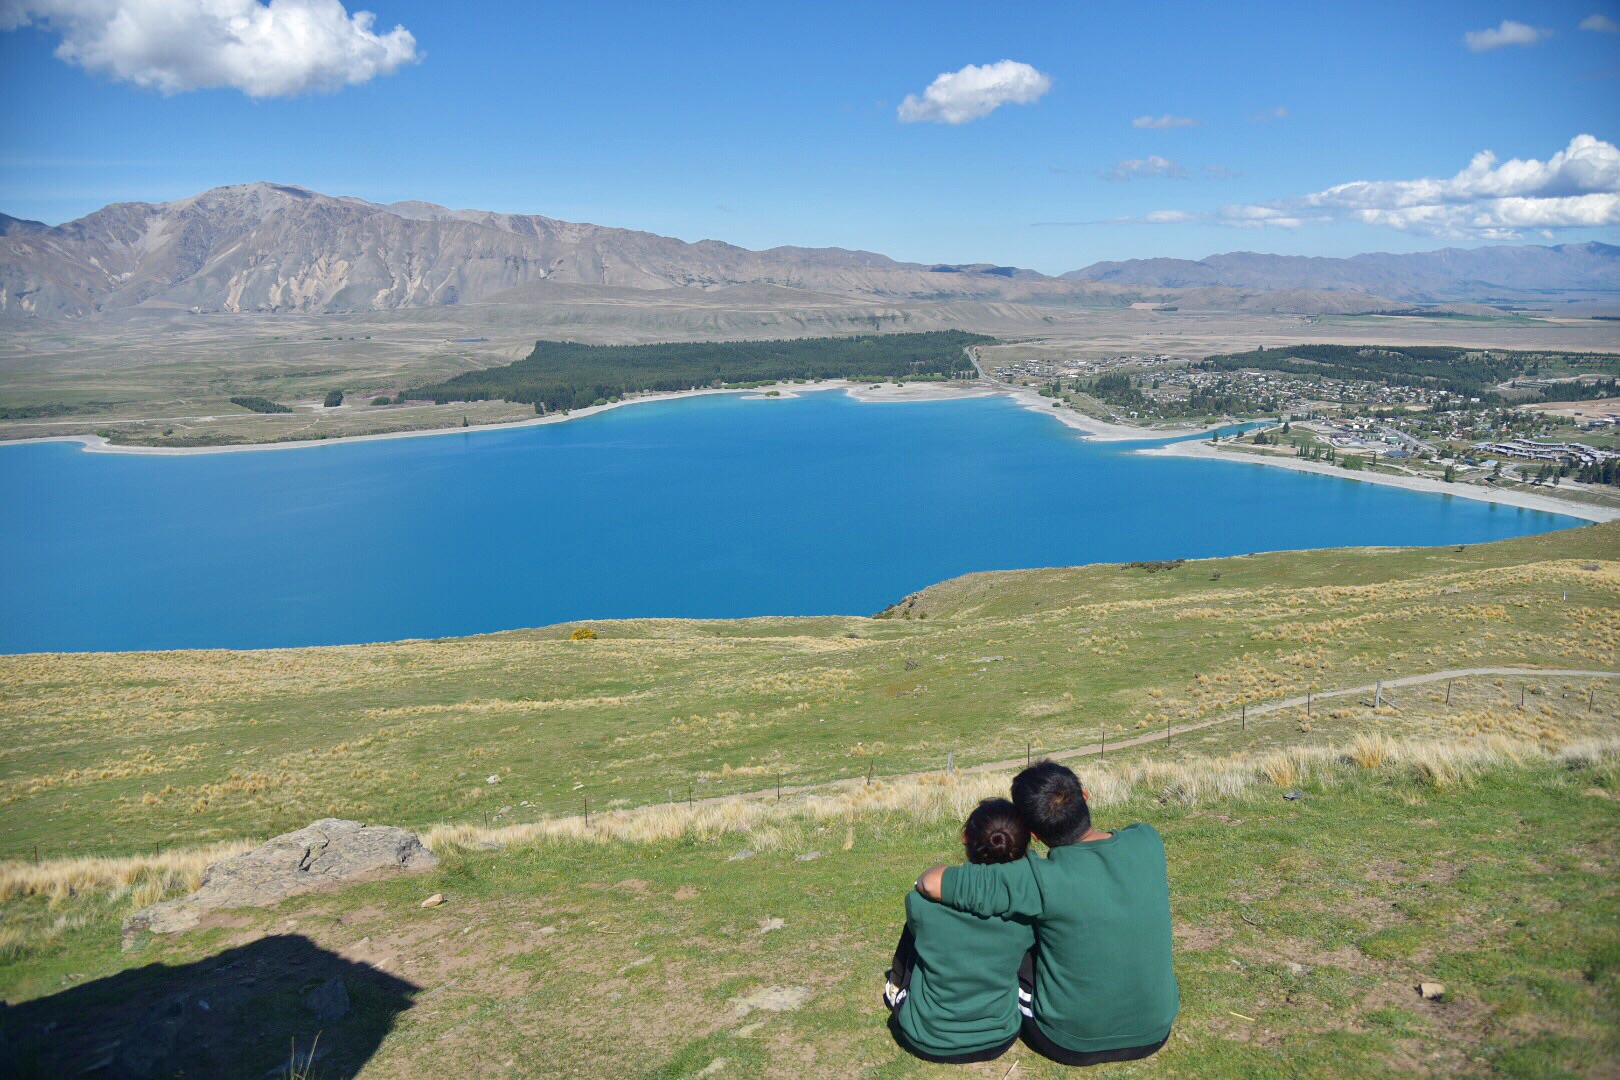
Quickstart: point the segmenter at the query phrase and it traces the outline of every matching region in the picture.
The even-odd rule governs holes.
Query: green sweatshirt
[[[1160,835],[1148,824],[1133,824],[1105,839],[1053,848],[1046,859],[1030,855],[1015,863],[950,867],[944,873],[941,887],[943,904],[981,916],[1024,916],[1034,920],[1038,945],[1035,969],[1034,1022],[1056,1044],[1080,1053],[1149,1045],[1166,1038],[1179,1008],[1179,992],[1172,965],[1172,939],[1166,857]]]
[[[914,937],[917,956],[906,998],[895,1017],[906,1039],[918,1049],[937,1056],[969,1054],[1003,1044],[1017,1035],[1020,1025],[1017,972],[1024,955],[1034,943],[1034,931],[1027,920],[980,917],[937,904],[912,891],[906,899],[907,923]]]

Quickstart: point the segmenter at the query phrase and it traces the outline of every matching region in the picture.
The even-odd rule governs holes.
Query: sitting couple
[[[986,799],[970,814],[962,834],[968,865],[929,868],[906,900],[907,921],[884,989],[892,1033],[901,1046],[922,1059],[947,1063],[987,1062],[1006,1052],[1021,1035],[1028,1048],[1058,1063],[1083,1066],[1149,1057],[1166,1043],[1180,1003],[1171,957],[1172,937],[1165,851],[1159,833],[1144,823],[1105,833],[1092,826],[1086,793],[1071,769],[1044,760],[1020,772],[1012,783],[1012,800]],[[1027,851],[1031,838],[1050,849],[1045,859]]]

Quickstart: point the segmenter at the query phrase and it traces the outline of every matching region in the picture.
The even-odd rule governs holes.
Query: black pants
[[[1150,1056],[1164,1046],[1169,1036],[1151,1045],[1098,1051],[1082,1052],[1072,1051],[1053,1042],[1039,1028],[1031,1017],[1025,1017],[1022,1024],[1021,1037],[1026,1046],[1032,1051],[1057,1063],[1069,1066],[1085,1066],[1138,1060]]]
[[[896,1014],[904,1003],[904,998],[891,1007],[885,997],[885,1005],[890,1008],[889,1029],[897,1044],[912,1055],[929,1062],[948,1064],[964,1064],[990,1061],[1000,1057],[1018,1041],[1016,1035],[1000,1045],[983,1050],[955,1055],[940,1056],[925,1051],[911,1044],[899,1026]],[[909,987],[917,956],[913,934],[907,927],[900,937],[887,977],[889,983],[909,993]]]
[[[1024,1011],[1020,1036],[1029,1050],[1060,1064],[1079,1067],[1137,1060],[1150,1056],[1164,1046],[1169,1037],[1150,1045],[1109,1050],[1084,1052],[1072,1051],[1055,1043],[1044,1034],[1036,1024],[1029,1009],[1033,1002],[1035,949],[1031,949],[1025,956],[1019,968],[1020,1007]]]

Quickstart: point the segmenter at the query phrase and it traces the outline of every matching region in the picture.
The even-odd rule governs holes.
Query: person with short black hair
[[[1044,760],[1018,773],[1012,783],[1012,799],[1032,832],[1051,848],[1075,843],[1091,829],[1091,814],[1084,789],[1074,771],[1055,762]]]
[[[1179,1008],[1179,992],[1173,969],[1167,864],[1162,840],[1150,825],[1138,823],[1107,833],[1093,827],[1087,793],[1071,769],[1044,760],[1020,772],[1012,784],[1013,801],[1033,834],[1050,849],[1045,859],[1032,854],[1012,863],[931,868],[917,881],[917,892],[950,908],[983,917],[1025,917],[1034,921],[1037,945],[1026,976],[1023,1039],[1032,1050],[1062,1064],[1088,1065],[1145,1058],[1164,1046]]]
[[[888,974],[883,998],[891,1010],[890,1029],[899,1045],[924,1061],[963,1063],[993,1060],[1017,1042],[1021,1024],[1018,972],[1035,940],[1030,920],[1019,917],[981,916],[927,901],[913,890],[906,898],[907,922]],[[985,866],[1006,864],[1025,857],[1031,833],[1013,804],[1005,799],[986,799],[969,816],[960,835],[969,864]]]

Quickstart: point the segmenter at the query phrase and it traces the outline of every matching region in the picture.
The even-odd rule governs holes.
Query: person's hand
[[[937,902],[941,900],[943,875],[946,868],[942,865],[937,865],[928,869],[918,878],[915,886],[917,891],[927,899]]]

